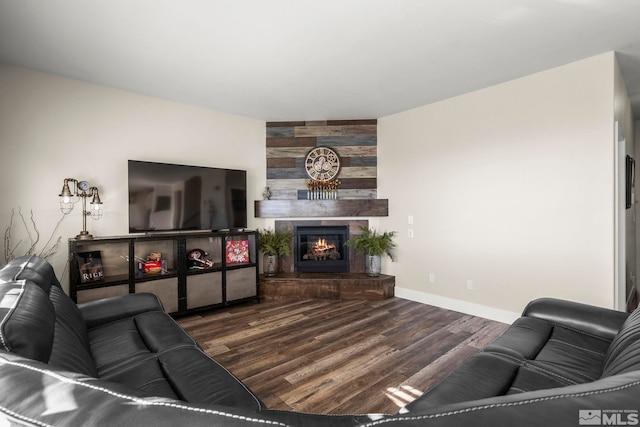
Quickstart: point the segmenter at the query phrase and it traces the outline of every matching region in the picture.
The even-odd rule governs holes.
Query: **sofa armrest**
[[[551,298],[540,298],[530,302],[525,308],[522,316],[538,318],[554,323],[569,327],[605,338],[609,339],[613,339],[628,316],[628,313],[581,303]]]
[[[142,313],[150,311],[163,311],[162,304],[156,295],[149,293],[138,293],[119,296],[78,304],[79,309],[86,322],[87,328],[91,328],[117,320],[133,316]]]

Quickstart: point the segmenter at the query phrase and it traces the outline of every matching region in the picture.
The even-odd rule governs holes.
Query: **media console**
[[[258,300],[259,273],[256,231],[236,231],[163,233],[95,238],[91,240],[69,239],[69,267],[70,275],[69,294],[74,301],[80,303],[117,295],[132,293],[151,292],[159,297],[168,313],[177,315],[253,299]],[[189,262],[188,255],[199,248],[206,256],[207,264]],[[158,256],[159,252],[159,268],[144,268],[144,264],[151,255]]]

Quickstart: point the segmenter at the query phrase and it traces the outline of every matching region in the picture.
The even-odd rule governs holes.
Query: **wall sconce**
[[[63,214],[67,214],[71,212],[76,202],[82,199],[83,230],[75,238],[85,240],[93,239],[93,235],[89,234],[86,228],[86,217],[90,215],[92,219],[97,220],[101,218],[103,213],[102,204],[97,187],[93,187],[86,181],[79,181],[72,178],[68,178],[64,180],[63,188],[60,194],[60,208]],[[87,197],[92,197],[90,204],[90,211],[86,210],[86,201]],[[73,192],[69,185],[71,182],[73,189]]]

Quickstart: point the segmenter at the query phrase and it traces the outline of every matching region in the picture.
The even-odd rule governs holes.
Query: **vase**
[[[375,277],[380,275],[381,271],[381,255],[365,255],[365,270],[368,276]]]
[[[276,275],[278,268],[278,255],[273,255],[263,254],[263,274],[268,277]]]

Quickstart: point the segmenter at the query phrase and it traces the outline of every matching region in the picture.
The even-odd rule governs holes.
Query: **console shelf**
[[[117,295],[140,292],[151,292],[159,297],[168,313],[178,315],[229,304],[259,298],[257,231],[161,233],[154,234],[105,237],[98,237],[91,240],[69,239],[69,265],[70,277],[69,294],[73,300],[80,303]],[[163,271],[151,273],[139,268],[140,264],[153,252],[160,252],[164,265]],[[202,269],[190,268],[187,255],[196,248],[207,253],[206,259],[212,261],[212,265]],[[82,263],[86,261],[78,254],[94,254],[96,280],[83,279],[81,273]],[[232,253],[233,248],[238,248],[239,255]]]

